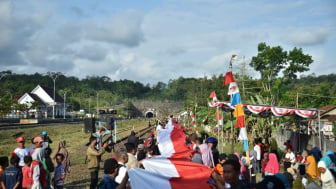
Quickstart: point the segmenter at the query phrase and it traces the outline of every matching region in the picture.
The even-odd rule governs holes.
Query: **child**
[[[8,167],[8,157],[6,156],[2,156],[4,157],[0,157],[0,179],[6,167]],[[1,178],[0,181],[0,189],[3,189],[1,182]]]
[[[62,163],[64,159],[64,155],[59,153],[57,154],[56,155],[56,160],[57,166],[55,167],[55,171],[53,180],[53,184],[55,189],[63,189],[64,187],[65,173],[65,169]]]
[[[32,157],[30,156],[24,156],[24,161],[25,165],[26,166],[22,167],[22,178],[23,176],[22,183],[22,188],[25,189],[31,188],[33,183],[32,174],[31,165],[32,161]]]
[[[6,168],[3,173],[2,177],[2,181],[1,183],[3,188],[11,189],[15,189],[19,188],[22,180],[22,173],[20,168],[19,167],[19,161],[20,161],[19,157],[15,156],[12,156],[10,160],[10,162],[11,166]]]

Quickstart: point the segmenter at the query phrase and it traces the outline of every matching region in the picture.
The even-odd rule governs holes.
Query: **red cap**
[[[43,139],[42,138],[38,136],[39,137],[35,137],[33,141],[33,143],[38,143],[43,142]]]
[[[25,139],[22,135],[20,138],[19,136],[16,140],[16,142],[24,142],[25,140]]]

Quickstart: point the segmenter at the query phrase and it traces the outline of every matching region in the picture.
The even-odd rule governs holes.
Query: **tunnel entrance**
[[[155,114],[153,112],[149,111],[145,113],[145,117],[147,118],[151,118],[154,117]]]

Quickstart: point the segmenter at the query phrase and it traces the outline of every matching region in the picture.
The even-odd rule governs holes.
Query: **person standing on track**
[[[105,153],[105,148],[106,148],[108,144],[106,142],[100,150],[96,150],[95,148],[96,142],[97,144],[97,139],[96,137],[91,135],[89,139],[88,147],[87,151],[88,167],[90,173],[91,179],[90,185],[90,189],[94,189],[97,187],[98,181],[98,175],[100,166],[98,157]]]

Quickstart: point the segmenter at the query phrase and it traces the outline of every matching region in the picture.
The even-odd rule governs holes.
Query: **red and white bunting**
[[[269,109],[269,107],[267,106],[251,105],[246,105],[249,110],[253,113],[255,114],[259,114],[259,113]]]
[[[304,118],[308,118],[314,116],[316,113],[316,111],[312,110],[302,110],[296,109],[295,112],[296,114]]]
[[[273,114],[273,115],[278,116],[283,116],[285,115],[294,113],[295,110],[290,108],[282,108],[276,107],[272,107],[270,108]]]
[[[219,106],[220,107],[224,105],[230,106],[231,108],[231,104],[229,102],[217,101],[212,101],[207,104],[211,107],[218,107]]]

